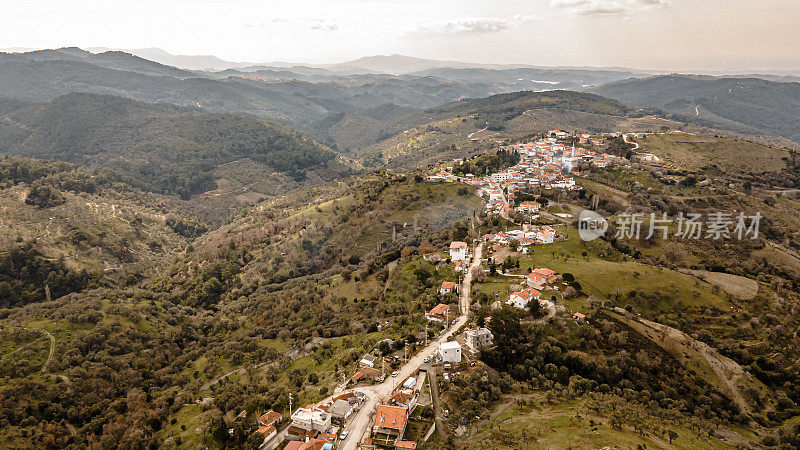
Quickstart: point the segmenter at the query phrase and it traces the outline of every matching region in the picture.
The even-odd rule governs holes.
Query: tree
[[[675,438],[676,439],[678,436],[677,432],[675,432],[675,431],[671,429],[667,431],[667,434],[669,441],[670,446]]]
[[[539,302],[535,300],[533,300],[528,303],[528,311],[530,315],[537,319],[542,317],[547,314],[545,310]]]

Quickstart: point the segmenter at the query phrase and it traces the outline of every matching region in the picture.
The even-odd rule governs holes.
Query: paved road
[[[623,138],[624,142],[630,144],[634,145],[635,146],[631,149],[634,151],[638,150],[640,147],[638,143],[637,142],[629,141],[628,135],[627,134],[623,134]]]
[[[470,296],[472,276],[472,268],[479,266],[482,260],[482,242],[475,249],[473,261],[464,278],[459,301],[461,314],[454,325],[414,356],[403,366],[399,369],[396,378],[389,377],[382,383],[372,386],[358,389],[368,395],[360,411],[355,416],[347,427],[349,433],[346,439],[340,442],[339,448],[346,450],[355,450],[369,430],[372,422],[372,416],[378,405],[386,401],[396,385],[410,376],[424,363],[424,359],[434,354],[440,343],[445,342],[459,329],[467,323],[470,304]]]

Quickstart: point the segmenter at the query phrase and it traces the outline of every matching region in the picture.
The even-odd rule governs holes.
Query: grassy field
[[[734,139],[717,138],[710,136],[699,136],[684,134],[653,134],[639,140],[642,152],[652,153],[667,162],[691,171],[697,171],[711,164],[715,164],[725,171],[750,172],[779,171],[785,168],[785,163],[781,158],[787,154],[784,150],[770,147],[746,141]]]
[[[484,449],[503,449],[522,448],[539,449],[564,448],[587,449],[605,447],[613,443],[614,448],[636,448],[641,445],[647,448],[664,448],[668,446],[668,438],[651,433],[639,433],[628,427],[613,428],[607,418],[588,412],[580,400],[556,404],[543,403],[538,406],[523,407],[516,403],[502,404],[493,417],[491,425],[487,422],[468,440],[469,448]],[[673,441],[673,445],[678,448],[710,449],[715,448],[736,448],[724,440],[703,436],[698,438],[697,433],[685,428],[673,425],[668,428],[677,433],[677,437]]]
[[[690,275],[664,268],[639,263],[618,255],[613,255],[609,258],[600,258],[597,254],[603,251],[611,252],[607,243],[600,240],[587,243],[581,241],[575,229],[567,229],[568,240],[542,246],[535,246],[532,255],[521,255],[520,268],[515,271],[521,274],[527,273],[529,268],[547,267],[559,273],[571,273],[581,285],[583,291],[602,300],[617,300],[623,304],[628,301],[635,304],[639,301],[645,301],[640,307],[656,311],[671,311],[686,306],[699,307],[724,307],[727,303],[723,296],[714,292],[709,284],[705,283]],[[638,294],[628,299],[631,292]]]

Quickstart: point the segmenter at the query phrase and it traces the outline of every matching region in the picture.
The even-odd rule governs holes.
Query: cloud
[[[312,30],[335,31],[339,29],[338,25],[334,22],[329,21],[324,19],[303,19],[307,28]]]
[[[551,0],[551,5],[564,10],[569,13],[578,15],[593,16],[627,15],[631,15],[643,10],[664,8],[670,5],[668,0]]]
[[[534,21],[541,19],[537,16],[516,14],[512,19],[506,19],[487,17],[470,17],[439,21],[432,21],[428,20],[419,22],[406,31],[410,34],[433,35],[481,34],[500,32],[513,28],[522,23]]]
[[[325,19],[305,18],[293,19],[273,18],[267,21],[255,22],[244,22],[242,26],[249,27],[261,28],[280,27],[295,29],[300,28],[311,30],[334,31],[339,29],[338,24]]]

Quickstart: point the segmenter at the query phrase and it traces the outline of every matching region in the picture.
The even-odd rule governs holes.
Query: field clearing
[[[705,436],[699,437],[694,431],[675,426],[668,427],[677,433],[672,445],[668,444],[668,439],[646,432],[642,435],[628,427],[620,429],[611,427],[609,419],[586,411],[579,399],[555,405],[546,403],[532,407],[522,407],[515,403],[502,403],[493,415],[492,428],[486,422],[470,440],[469,448],[482,449],[552,449],[556,448],[587,449],[606,448],[612,441],[615,448],[633,449],[640,445],[650,448],[692,448],[701,449],[724,448],[736,448],[731,444],[722,440]],[[527,443],[521,447],[520,442]]]
[[[693,275],[716,286],[737,298],[744,300],[750,300],[756,297],[759,286],[756,281],[748,278],[732,274],[717,272],[713,272],[701,270],[685,270],[685,273]]]
[[[639,263],[622,256],[619,260],[601,259],[595,255],[604,250],[608,251],[609,245],[603,241],[583,242],[577,235],[577,230],[568,227],[565,231],[569,239],[551,244],[534,246],[531,255],[520,255],[520,267],[512,272],[519,274],[527,274],[529,269],[547,267],[559,273],[572,273],[581,285],[583,292],[603,300],[614,300],[636,302],[635,298],[628,299],[627,296],[632,293],[646,297],[648,304],[640,306],[659,311],[672,311],[685,307],[714,307],[723,308],[729,306],[724,296],[715,293],[709,284],[705,283],[691,275],[666,268]]]
[[[785,163],[781,158],[787,155],[786,151],[751,142],[735,139],[715,138],[711,136],[700,136],[685,134],[654,134],[637,140],[641,145],[642,151],[652,153],[666,161],[691,171],[697,171],[710,164],[715,164],[725,171],[753,172],[774,171],[780,171],[786,167]]]

